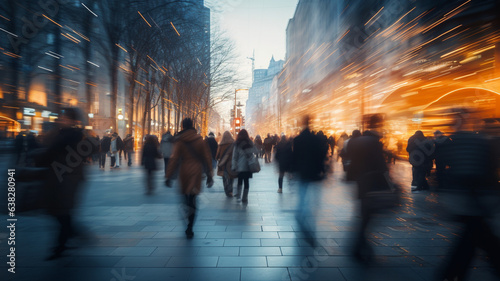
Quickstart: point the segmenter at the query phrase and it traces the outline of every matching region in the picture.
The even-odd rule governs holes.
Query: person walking
[[[409,154],[409,161],[412,166],[412,174],[411,191],[417,192],[423,190],[429,189],[429,186],[426,177],[428,171],[431,166],[432,168],[432,159],[434,151],[434,145],[432,141],[426,139],[422,131],[417,130],[414,135],[409,138],[406,150]]]
[[[266,138],[265,138],[263,143],[265,156],[265,163],[270,163],[271,161],[271,154],[273,146],[273,137],[268,133]]]
[[[225,131],[219,144],[216,155],[216,159],[219,163],[217,173],[217,175],[222,176],[224,189],[225,193],[227,197],[233,197],[233,187],[234,177],[230,174],[233,149],[234,139],[229,131]]]
[[[155,137],[151,135],[147,135],[146,137],[141,159],[141,164],[146,170],[146,195],[151,195],[154,189],[153,180],[153,172],[157,169],[156,158],[162,158],[158,150],[158,145]]]
[[[45,156],[41,158],[43,162],[42,165],[49,168],[46,177],[45,197],[47,210],[49,214],[55,218],[59,226],[59,232],[57,238],[57,244],[48,260],[59,258],[67,248],[66,244],[68,240],[78,234],[75,229],[73,220],[74,210],[78,202],[78,196],[84,180],[84,166],[83,157],[88,154],[82,155],[80,146],[84,140],[84,133],[80,126],[82,113],[78,109],[72,108],[63,108],[57,121],[59,126],[47,134],[51,136],[48,141]],[[74,160],[75,155],[81,158],[78,162]]]
[[[438,184],[438,188],[443,189],[445,186],[445,178],[446,166],[443,160],[443,148],[447,145],[450,140],[450,138],[449,138],[443,134],[440,130],[436,130],[434,133],[434,147],[435,145],[434,159],[436,170],[436,176]]]
[[[215,141],[215,136],[213,132],[210,132],[207,138],[205,138],[205,141],[209,148],[211,153],[212,159],[212,167],[215,168],[217,167],[217,162],[216,157],[218,145],[216,139]]]
[[[110,168],[119,168],[119,157],[118,153],[120,144],[118,140],[118,135],[115,131],[112,135],[111,140],[110,150],[111,156],[111,164]]]
[[[170,132],[171,131],[168,131],[162,136],[161,141],[161,151],[163,156],[164,162],[164,166],[165,176],[167,172],[168,163],[173,151],[173,137]]]
[[[237,189],[234,196],[236,197],[238,202],[248,203],[249,183],[249,179],[252,178],[252,173],[249,166],[249,158],[254,157],[258,154],[257,150],[250,139],[247,131],[244,129],[238,133],[233,150],[232,161],[231,166],[231,170],[236,171],[238,175]],[[244,184],[243,195],[242,192],[242,187]]]
[[[446,168],[447,175],[446,179],[448,192],[443,195],[449,198],[448,206],[451,213],[462,225],[448,257],[442,265],[442,270],[438,271],[437,280],[467,280],[467,271],[471,269],[471,263],[474,257],[476,248],[481,248],[487,255],[487,259],[494,270],[497,280],[500,280],[500,239],[497,230],[498,203],[500,199],[499,192],[499,181],[497,157],[495,149],[495,140],[491,137],[478,132],[476,126],[482,122],[464,110],[456,115],[456,132],[451,135],[448,141],[443,142],[440,154]]]
[[[367,126],[368,130],[364,132],[362,136],[352,138],[348,143],[348,152],[351,162],[348,168],[348,173],[352,179],[357,182],[357,194],[360,201],[360,207],[361,221],[358,229],[353,251],[353,255],[361,262],[368,262],[373,256],[373,249],[370,245],[366,237],[369,224],[372,220],[374,214],[379,211],[373,203],[368,196],[369,192],[378,191],[385,191],[393,188],[389,180],[387,164],[384,154],[383,145],[380,141],[382,134],[379,132],[382,126],[383,119],[378,113],[370,117]]]
[[[100,144],[99,166],[101,169],[105,169],[106,158],[109,153],[110,155],[111,143],[111,139],[109,135],[107,134],[103,136],[103,137]]]
[[[292,145],[291,141],[289,141],[285,135],[282,135],[280,140],[275,147],[276,150],[275,157],[278,163],[279,172],[278,185],[279,187],[277,192],[282,194],[283,180],[284,176],[286,172],[291,172],[292,156]]]
[[[134,151],[134,139],[132,135],[131,134],[127,134],[126,138],[123,140],[124,144],[125,159],[127,159],[128,163],[127,163],[129,167],[132,165],[132,160],[131,158]]]
[[[293,149],[292,160],[293,170],[297,175],[299,182],[299,201],[296,212],[296,220],[301,230],[306,236],[306,241],[312,246],[314,246],[313,234],[315,227],[315,223],[314,219],[316,216],[315,212],[316,208],[320,202],[320,192],[319,187],[315,183],[322,181],[325,177],[326,173],[325,161],[327,152],[324,149],[323,141],[317,136],[312,133],[309,128],[309,116],[305,116],[303,122],[303,130],[293,141]]]
[[[177,134],[173,149],[173,153],[168,165],[166,177],[167,177],[166,184],[168,188],[172,186],[170,179],[176,170],[179,169],[179,176],[181,191],[185,198],[186,215],[188,219],[188,224],[185,232],[188,239],[193,238],[194,234],[193,229],[196,211],[196,197],[201,193],[201,185],[202,173],[206,172],[207,178],[207,187],[213,186],[212,171],[213,171],[210,151],[204,142],[202,137],[197,133],[193,126],[193,121],[189,118],[182,120],[182,131]]]
[[[254,138],[254,143],[257,150],[259,152],[258,155],[259,158],[262,158],[264,154],[263,149],[263,143],[262,139],[260,135],[256,135],[255,140]]]

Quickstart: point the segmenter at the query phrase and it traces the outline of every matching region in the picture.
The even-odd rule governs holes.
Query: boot
[[[244,203],[247,203],[248,201],[248,197],[249,189],[244,189],[243,192],[242,200],[240,200]]]
[[[277,192],[280,193],[282,193],[283,179],[283,177],[279,177],[278,182],[279,184],[279,188]]]
[[[242,186],[240,185],[238,185],[235,192],[233,192],[233,197],[236,197],[238,201],[242,200],[240,199],[241,197]]]

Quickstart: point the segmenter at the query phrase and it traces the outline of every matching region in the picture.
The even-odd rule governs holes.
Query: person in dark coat
[[[207,138],[205,138],[205,142],[206,142],[210,150],[212,158],[212,167],[215,168],[217,167],[217,162],[216,157],[218,145],[216,139],[215,141],[215,136],[213,132],[210,132]]]
[[[264,156],[263,143],[262,139],[260,135],[257,135],[254,140],[254,144],[258,152],[259,152],[258,157],[261,158]]]
[[[273,146],[274,141],[270,134],[267,134],[267,137],[265,138],[263,143],[265,156],[265,163],[270,163],[271,161],[271,154]]]
[[[448,192],[443,195],[454,199],[448,204],[453,215],[462,225],[448,257],[443,264],[443,270],[438,272],[439,276],[436,280],[467,280],[467,271],[471,268],[470,264],[474,257],[476,248],[480,248],[485,251],[492,266],[495,270],[496,280],[500,280],[500,240],[496,231],[495,219],[498,213],[498,204],[500,200],[498,167],[495,157],[495,144],[492,138],[476,131],[474,127],[481,122],[475,119],[466,112],[461,112],[457,117],[457,131],[450,136],[450,140],[443,143],[440,154],[448,176],[446,177]]]
[[[279,187],[277,192],[282,194],[283,180],[284,176],[286,172],[291,172],[292,157],[293,157],[292,145],[291,141],[288,140],[285,135],[282,135],[280,142],[276,146],[276,151],[275,158],[278,162],[279,174],[278,183]]]
[[[100,151],[99,166],[102,170],[103,169],[105,168],[106,158],[108,153],[110,153],[111,139],[107,134],[103,136],[103,137],[100,144]]]
[[[57,239],[57,245],[54,249],[52,255],[48,258],[49,260],[57,258],[67,249],[66,244],[71,236],[75,236],[76,232],[73,226],[73,212],[78,200],[78,196],[84,177],[84,169],[83,160],[90,155],[91,150],[86,150],[84,156],[79,148],[83,147],[84,135],[83,130],[78,127],[80,120],[80,115],[78,110],[74,108],[66,108],[61,110],[58,121],[59,127],[48,133],[47,144],[47,149],[43,161],[44,166],[49,167],[47,177],[46,192],[45,196],[47,209],[48,213],[56,219],[59,225],[59,233]],[[91,143],[86,141],[85,147],[91,147]]]
[[[148,135],[146,138],[145,143],[143,149],[141,164],[146,170],[146,194],[151,195],[154,189],[153,182],[153,173],[157,168],[156,159],[161,157],[158,149],[158,145],[156,140],[154,136]]]
[[[374,214],[371,212],[369,202],[366,196],[368,192],[386,188],[387,187],[386,174],[388,170],[386,163],[383,149],[383,145],[380,140],[382,135],[377,131],[382,125],[382,121],[381,117],[377,115],[373,115],[370,119],[368,126],[369,130],[364,132],[362,136],[350,140],[348,146],[351,162],[348,168],[348,173],[352,179],[357,180],[357,195],[361,202],[360,206],[361,220],[353,252],[355,257],[361,261],[366,261],[373,256],[373,250],[367,241],[366,234],[368,226]]]
[[[320,202],[320,188],[314,184],[324,179],[326,174],[325,160],[327,156],[321,139],[313,134],[309,129],[309,116],[304,117],[304,129],[293,141],[293,146],[292,163],[293,171],[297,174],[299,181],[299,204],[297,209],[296,218],[302,232],[304,232],[307,240],[311,246],[314,246],[313,234],[315,222],[311,220],[315,217],[314,209]]]
[[[134,138],[131,134],[127,134],[126,138],[123,140],[124,150],[126,157],[124,158],[128,160],[128,164],[129,168],[132,164],[132,160],[131,158],[133,151],[134,153]]]
[[[432,166],[432,159],[434,151],[434,146],[433,142],[427,139],[422,132],[423,131],[417,130],[415,134],[408,139],[408,143],[406,149],[409,154],[409,160],[412,166],[412,176],[411,191],[417,191],[429,189],[429,186],[426,177],[428,171]]]
[[[328,144],[330,148],[330,154],[332,158],[334,154],[335,142],[335,137],[336,136],[332,135],[328,138]]]

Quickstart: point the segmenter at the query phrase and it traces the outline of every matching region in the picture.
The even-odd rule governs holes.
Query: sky
[[[270,59],[274,55],[275,60],[285,59],[286,47],[286,29],[288,22],[293,16],[298,0],[207,0],[205,5],[212,9],[211,25],[215,24],[225,31],[230,38],[234,40],[236,47],[236,51],[239,56],[238,64],[241,66],[238,69],[244,79],[243,85],[238,88],[251,88],[252,66],[251,60],[246,57],[252,57],[253,51],[255,51],[255,69],[264,68],[268,67]],[[245,93],[241,91],[241,104],[245,103]],[[220,113],[225,115],[225,111]]]

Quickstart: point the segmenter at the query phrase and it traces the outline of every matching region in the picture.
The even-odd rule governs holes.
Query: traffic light
[[[233,118],[235,117],[234,112],[235,114],[234,109],[231,109],[230,113],[230,117]]]
[[[241,118],[236,118],[234,119],[235,123],[235,133],[238,133],[240,131],[241,127]]]

